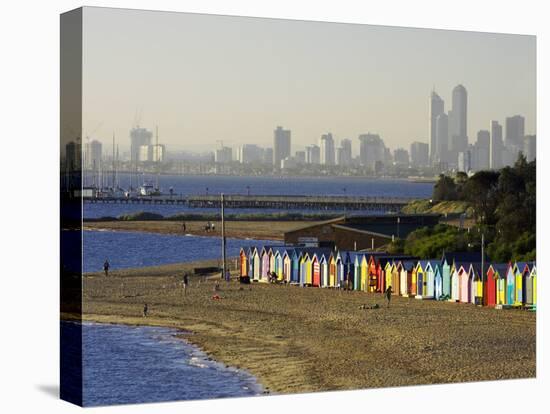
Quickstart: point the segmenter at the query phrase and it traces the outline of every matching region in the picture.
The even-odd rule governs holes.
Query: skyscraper
[[[92,140],[92,141],[85,144],[85,168],[92,170],[99,170],[102,157],[102,143],[96,140]]]
[[[352,160],[352,144],[351,140],[347,139],[342,139],[340,143],[340,145],[341,153],[339,162],[336,163],[339,165],[344,165],[348,166],[351,164]]]
[[[493,120],[491,123],[491,128],[490,151],[490,169],[500,169],[503,165],[502,161],[503,151],[502,126],[498,122]]]
[[[517,159],[518,153],[524,149],[525,123],[525,118],[519,115],[516,115],[511,117],[507,117],[505,121],[505,126],[506,126],[504,143],[505,147],[505,155],[503,161],[503,165],[512,165]]]
[[[462,152],[466,150],[468,145],[467,128],[467,91],[463,85],[459,84],[452,90],[452,109],[449,113],[449,126],[450,148],[453,158],[458,152]]]
[[[152,132],[144,128],[137,127],[130,130],[130,158],[132,163],[139,161],[140,157],[140,150],[141,146],[147,146],[151,144]]]
[[[432,162],[439,163],[448,163],[448,144],[449,140],[448,138],[449,134],[448,123],[448,115],[443,113],[438,115],[435,122],[436,129],[435,134],[435,150],[434,157]]]
[[[530,162],[536,159],[536,135],[526,135],[524,139],[524,147],[523,152],[528,162]]]
[[[490,147],[491,149],[490,140],[490,131],[486,130],[480,130],[477,134],[477,139],[474,150],[473,162],[476,170],[485,170],[490,168]]]
[[[277,127],[274,131],[273,161],[274,166],[277,168],[281,168],[281,160],[285,159],[291,155],[291,131],[283,129],[281,126],[277,126]]]
[[[361,164],[371,169],[376,170],[377,163],[382,164],[386,161],[386,149],[383,141],[378,134],[367,133],[359,136],[360,146],[360,160]]]
[[[326,165],[335,165],[335,153],[334,140],[331,133],[321,135],[320,144],[320,158],[321,164]]]
[[[305,158],[305,162],[308,164],[320,164],[320,147],[316,145],[310,145],[312,146],[307,146],[305,150],[306,151]]]
[[[507,117],[505,121],[506,130],[505,133],[505,142],[506,147],[513,147],[517,150],[521,150],[523,147],[523,141],[525,133],[525,118],[519,115],[516,115],[511,117]]]
[[[393,157],[394,163],[395,165],[404,166],[408,166],[409,164],[409,155],[408,151],[402,148],[399,148],[394,150]]]
[[[430,159],[432,163],[435,162],[437,145],[436,144],[436,121],[438,116],[444,113],[444,102],[435,91],[432,91],[430,98],[430,116],[429,125],[430,147]]]
[[[410,147],[411,164],[415,167],[424,167],[429,165],[429,146],[427,143],[419,142],[413,142]]]

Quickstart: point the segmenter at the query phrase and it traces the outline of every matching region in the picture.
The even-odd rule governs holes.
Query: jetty
[[[402,207],[416,199],[403,197],[328,196],[280,195],[245,195],[235,194],[233,195],[225,195],[225,207],[236,209],[242,208],[255,209],[307,210],[353,210],[399,212]],[[153,204],[184,205],[190,208],[214,208],[219,209],[221,201],[219,195],[193,195],[187,196],[175,194],[171,195],[118,197],[105,196],[99,197],[82,197],[85,203],[141,204]]]

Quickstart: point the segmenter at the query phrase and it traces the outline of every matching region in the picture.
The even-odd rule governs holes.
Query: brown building
[[[378,249],[386,245],[394,238],[406,238],[409,233],[422,227],[432,227],[439,223],[440,214],[426,214],[424,215],[394,215],[342,217],[312,224],[285,233],[284,237],[286,245],[309,245],[316,244],[321,247],[336,247],[342,250],[353,250]]]

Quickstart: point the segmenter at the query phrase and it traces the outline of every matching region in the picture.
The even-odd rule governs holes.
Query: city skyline
[[[92,7],[86,15],[84,51],[84,120],[83,135],[107,143],[114,132],[122,151],[128,151],[130,129],[138,124],[150,130],[159,125],[159,141],[170,149],[200,152],[213,149],[219,140],[232,147],[252,143],[264,147],[272,146],[274,128],[279,124],[292,131],[292,153],[318,143],[321,135],[331,132],[337,146],[342,139],[353,140],[353,156],[358,155],[357,137],[368,132],[379,134],[390,149],[408,148],[412,142],[430,143],[428,124],[428,96],[434,88],[451,110],[453,86],[464,84],[468,91],[468,141],[473,143],[479,130],[486,129],[492,119],[504,124],[506,118],[519,114],[525,117],[525,135],[535,135],[535,38],[530,36],[328,23],[138,11],[107,12]],[[185,34],[204,36],[209,49],[200,49]],[[118,31],[121,24],[128,30]]]

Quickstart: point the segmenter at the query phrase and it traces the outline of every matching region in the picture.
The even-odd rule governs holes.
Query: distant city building
[[[231,147],[222,147],[220,148],[215,150],[214,162],[218,163],[230,163],[232,160],[232,151]]]
[[[490,168],[494,170],[502,168],[503,164],[503,148],[504,146],[502,138],[502,126],[496,121],[491,121],[491,126],[490,149]]]
[[[281,165],[281,160],[282,160],[291,155],[291,131],[283,129],[281,126],[277,126],[277,127],[274,131],[273,161],[273,165],[279,168]]]
[[[238,161],[243,164],[248,164],[263,163],[264,149],[256,145],[252,144],[244,144],[239,147],[238,156]]]
[[[411,145],[410,152],[411,162],[412,166],[417,167],[425,167],[429,165],[429,144],[421,142],[413,142]]]
[[[316,145],[310,145],[312,146],[307,146],[305,150],[305,162],[308,164],[320,164],[320,158],[321,160],[320,151],[320,147]]]
[[[444,114],[444,102],[435,91],[432,91],[430,98],[430,110],[429,131],[430,143],[429,141],[430,149],[430,159],[431,163],[440,162],[436,161],[437,155],[437,145],[436,141],[437,135],[436,133],[437,129],[437,119],[440,115]]]
[[[92,170],[99,170],[101,164],[102,156],[102,143],[96,140],[92,140],[92,141],[85,144],[85,150],[84,154],[85,160],[85,168]]]
[[[466,172],[467,173],[472,170],[472,154],[470,149],[465,150],[467,151],[462,151],[458,153],[457,158],[457,170],[462,172]]]
[[[402,148],[399,148],[394,150],[393,154],[393,158],[394,164],[401,166],[408,166],[409,164],[409,155],[408,151]]]
[[[335,164],[339,166],[343,166],[345,165],[343,153],[343,148],[341,147],[337,147],[335,150]]]
[[[367,133],[359,136],[360,146],[360,163],[365,166],[376,171],[376,170],[381,168],[377,163],[383,164],[387,157],[386,154],[386,149],[383,141],[378,134]]]
[[[452,108],[449,112],[449,136],[450,140],[449,157],[450,162],[452,163],[456,162],[457,153],[466,151],[468,145],[467,128],[467,91],[463,85],[457,85],[452,92]]]
[[[321,164],[326,165],[335,165],[335,151],[334,140],[331,133],[321,135],[320,144],[320,160]]]
[[[474,153],[472,157],[475,170],[486,170],[490,168],[490,131],[486,130],[480,130],[477,134],[477,138],[473,152]]]
[[[517,152],[523,149],[523,145],[525,133],[525,118],[519,115],[516,115],[511,117],[507,117],[505,121],[506,130],[505,131],[505,138],[504,143],[507,148],[513,148]]]
[[[270,148],[265,148],[263,154],[263,163],[268,164],[272,164],[274,155],[273,148],[268,147]]]
[[[304,164],[305,162],[305,151],[296,151],[295,156],[296,163],[300,164]]]
[[[523,152],[528,162],[530,162],[536,159],[536,135],[526,135],[524,139],[524,147]]]
[[[130,132],[130,162],[134,163],[140,160],[140,155],[141,147],[150,145],[153,134],[145,128],[135,127]]]
[[[165,147],[161,143],[157,145],[142,145],[139,150],[139,154],[138,161],[143,162],[163,162],[165,158]]]
[[[436,120],[435,154],[433,160],[437,163],[449,163],[448,150],[448,141],[449,143],[448,134],[448,116],[444,113],[438,116]]]
[[[340,159],[335,162],[339,165],[347,166],[351,165],[352,161],[352,141],[348,139],[342,139],[340,143],[340,147],[339,148],[341,153],[340,155]]]

